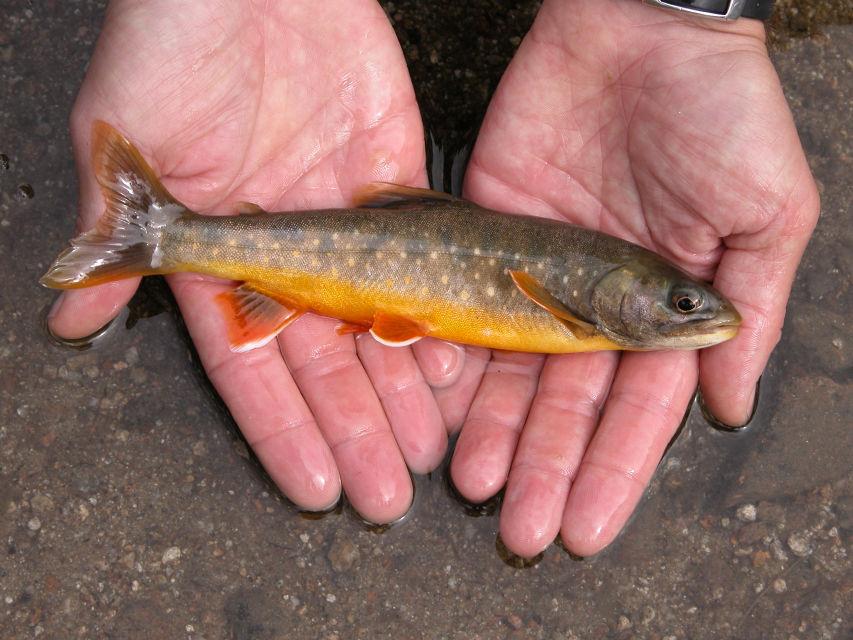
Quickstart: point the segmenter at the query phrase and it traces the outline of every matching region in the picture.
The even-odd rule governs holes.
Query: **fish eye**
[[[702,306],[702,300],[698,295],[682,293],[678,293],[673,296],[673,301],[674,305],[679,312],[686,314],[692,313]]]

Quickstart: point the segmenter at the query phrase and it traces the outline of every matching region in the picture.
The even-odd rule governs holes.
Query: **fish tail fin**
[[[95,121],[92,135],[92,153],[93,167],[106,204],[106,209],[94,228],[77,236],[55,261],[39,282],[44,286],[62,289],[80,288],[131,277],[172,271],[161,249],[163,229],[189,211],[167,191],[135,146],[110,125],[101,121]]]

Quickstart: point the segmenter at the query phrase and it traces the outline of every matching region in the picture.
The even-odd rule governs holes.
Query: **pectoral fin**
[[[536,278],[523,271],[509,271],[515,284],[522,293],[535,303],[555,316],[578,338],[585,338],[594,334],[596,330],[592,324],[578,318],[558,299],[546,289],[542,285]]]
[[[426,330],[418,323],[403,317],[381,312],[377,312],[374,317],[374,321],[369,331],[376,340],[387,346],[400,347],[409,345],[419,340],[427,334]]]
[[[235,289],[221,294],[215,297],[226,318],[229,345],[232,351],[243,352],[263,346],[272,340],[284,328],[302,314],[302,310],[292,308],[262,293],[247,283]]]

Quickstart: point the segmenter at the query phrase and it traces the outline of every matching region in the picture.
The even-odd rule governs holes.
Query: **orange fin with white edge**
[[[235,289],[221,293],[215,298],[226,317],[229,346],[233,352],[245,352],[265,345],[275,338],[279,332],[305,312],[292,308],[255,289],[252,285],[246,283]]]
[[[510,271],[510,275],[518,289],[532,301],[556,317],[578,338],[587,338],[596,333],[595,326],[577,317],[558,299],[546,289],[535,277],[524,271]]]
[[[427,189],[404,186],[391,183],[375,182],[366,185],[357,190],[353,197],[354,207],[371,208],[402,208],[420,205],[446,203],[459,200],[450,194]]]
[[[425,328],[417,322],[404,317],[377,311],[374,317],[374,321],[370,329],[371,335],[378,341],[386,346],[401,347],[410,345],[427,335]]]

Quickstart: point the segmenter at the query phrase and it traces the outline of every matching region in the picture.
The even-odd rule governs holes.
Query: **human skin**
[[[239,201],[253,202],[270,211],[343,206],[349,204],[354,190],[375,180],[422,186],[425,174],[422,125],[400,46],[384,13],[373,0],[208,3],[173,0],[114,0],[109,6],[103,29],[73,110],[71,128],[81,192],[78,229],[91,228],[105,206],[89,162],[92,122],[105,119],[136,144],[172,193],[193,210],[213,214],[233,214]],[[407,466],[418,473],[431,470],[442,460],[448,443],[443,422],[429,385],[452,382],[454,366],[462,361],[462,349],[433,340],[418,346],[419,367],[412,349],[388,349],[368,339],[337,335],[335,321],[315,316],[302,317],[267,346],[244,354],[229,351],[225,322],[212,298],[233,285],[190,273],[167,277],[205,368],[256,454],[281,490],[303,509],[322,510],[337,503],[342,485],[355,509],[370,522],[389,522],[402,516],[411,505],[412,487]],[[50,330],[63,337],[87,336],[115,316],[136,290],[138,278],[62,294],[49,317]]]
[[[228,352],[224,326],[211,299],[228,285],[198,276],[174,276],[169,279],[209,375],[274,481],[295,503],[312,510],[334,504],[342,484],[355,507],[370,521],[389,522],[407,510],[412,492],[404,462],[416,472],[436,466],[446,446],[443,424],[462,431],[451,468],[456,486],[469,500],[484,500],[507,484],[500,531],[510,550],[533,556],[559,534],[576,554],[593,554],[614,538],[635,506],[698,382],[719,419],[737,425],[750,413],[754,385],[778,336],[793,274],[818,212],[817,195],[775,74],[766,56],[761,25],[747,19],[729,26],[688,20],[626,0],[548,0],[502,82],[482,128],[466,181],[467,196],[493,208],[559,217],[639,242],[711,280],[736,303],[745,320],[739,339],[703,353],[589,354],[543,358],[421,341],[412,349],[389,349],[368,338],[337,337],[332,320],[301,318],[268,347],[242,355]],[[81,186],[80,228],[89,228],[104,208],[89,167],[89,133],[93,119],[110,121],[137,143],[175,196],[204,213],[232,213],[238,201],[252,201],[269,210],[341,206],[361,184],[376,180],[423,184],[422,130],[401,52],[384,15],[372,1],[278,3],[268,16],[254,3],[229,3],[224,7],[167,0],[145,3],[113,1],[71,122]],[[51,330],[68,338],[89,334],[116,314],[138,284],[129,280],[66,295],[50,317]]]
[[[778,79],[767,53],[762,22],[745,18],[733,23],[691,18],[627,0],[546,0],[494,95],[474,149],[465,182],[465,195],[487,207],[559,218],[626,238],[652,249],[713,284],[732,301],[744,318],[737,338],[701,352],[598,353],[547,357],[493,352],[484,370],[485,353],[467,359],[460,381],[437,394],[450,423],[465,414],[457,409],[474,395],[452,459],[452,479],[462,495],[475,502],[486,500],[506,484],[499,529],[506,547],[523,557],[537,554],[559,534],[567,548],[583,557],[597,552],[614,540],[635,508],[699,384],[706,405],[722,423],[743,425],[752,413],[756,384],[781,333],[786,304],[797,266],[819,214],[819,198]]]

